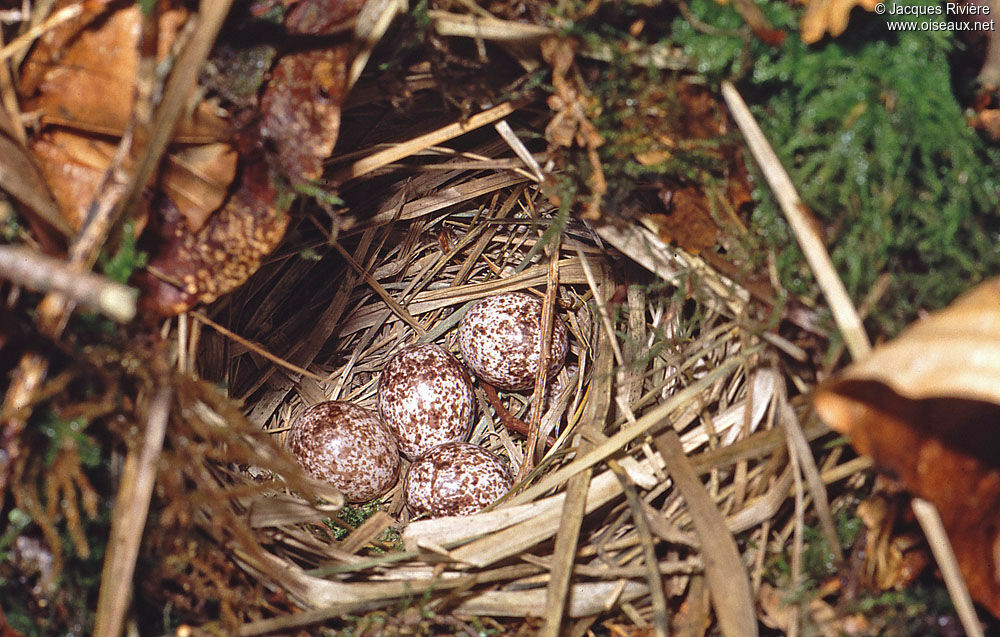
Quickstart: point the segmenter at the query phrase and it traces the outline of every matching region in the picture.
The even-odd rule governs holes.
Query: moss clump
[[[879,333],[892,334],[914,318],[918,309],[942,307],[958,293],[999,269],[1000,251],[996,249],[1000,219],[997,209],[999,151],[986,146],[967,124],[953,90],[949,57],[957,43],[951,31],[890,33],[882,17],[856,11],[844,36],[806,47],[796,35],[798,15],[780,3],[761,5],[773,23],[791,33],[784,47],[775,50],[753,40],[750,45],[751,73],[740,81],[741,90],[758,105],[755,113],[804,200],[825,226],[832,258],[855,301],[862,299],[883,271],[892,274],[892,284],[873,314]],[[761,187],[755,195],[759,202],[753,221],[762,247],[776,251],[784,285],[799,295],[815,295],[811,277],[768,189]],[[680,17],[674,22],[674,37],[697,62],[699,71],[717,79],[739,68],[741,40],[700,33]],[[740,21],[732,10],[709,0],[695,0],[690,9],[705,22],[723,28],[734,28]]]

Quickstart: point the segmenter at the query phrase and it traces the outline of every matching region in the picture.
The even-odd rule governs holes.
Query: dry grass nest
[[[190,480],[166,499],[186,498],[186,526],[198,528],[199,551],[164,531],[146,542],[177,588],[163,587],[152,595],[196,616],[221,603],[220,622],[202,625],[252,635],[328,622],[359,634],[531,633],[556,617],[576,635],[596,624],[642,626],[709,622],[708,590],[719,583],[719,566],[757,591],[774,560],[801,560],[806,517],[839,547],[824,485],[852,477],[867,464],[835,447],[815,459],[808,443],[826,432],[799,404],[815,378],[797,372],[812,355],[783,336],[740,285],[639,227],[584,224],[561,215],[520,170],[514,186],[503,182],[512,169],[494,167],[505,147],[491,140],[459,157],[440,148],[405,180],[368,198],[371,209],[354,224],[338,220],[332,232],[307,215],[287,248],[238,292],[205,312],[182,317],[165,328],[166,341],[175,345],[180,377],[213,379],[244,405],[244,418],[204,399],[213,390],[199,382],[199,396],[185,396],[174,418],[186,422],[169,440],[202,439],[198,462],[181,461]],[[342,499],[303,477],[280,449],[294,416],[311,404],[337,398],[375,409],[379,372],[391,354],[410,342],[436,342],[457,353],[456,326],[464,311],[479,298],[516,289],[546,297],[571,330],[569,363],[552,384],[546,410],[533,416],[557,444],[538,451],[537,467],[506,498],[486,511],[464,518],[409,519],[398,484],[376,503],[342,509]],[[505,428],[478,385],[478,409],[470,440],[503,457],[516,472],[526,457],[525,436]],[[751,597],[715,593],[715,616],[757,620]],[[532,419],[532,392],[500,394],[515,417]],[[713,574],[706,569],[705,549],[724,551],[735,533],[740,554],[734,561],[713,554]],[[464,188],[487,179],[498,185],[468,201]],[[189,580],[196,582],[209,607],[191,605]],[[402,196],[412,214],[400,222]]]

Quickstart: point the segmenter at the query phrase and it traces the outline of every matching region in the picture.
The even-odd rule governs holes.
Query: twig
[[[121,634],[125,614],[130,602],[132,581],[156,476],[156,466],[161,453],[169,416],[172,391],[169,385],[159,388],[150,405],[142,446],[129,452],[123,469],[108,542],[108,549],[103,568],[93,634],[97,637],[117,637]]]
[[[590,467],[569,478],[567,485],[567,493],[554,546],[549,584],[547,590],[544,623],[537,637],[557,637],[560,633],[561,623],[564,617],[571,576],[575,569],[576,554],[583,517],[585,513],[588,493],[594,468]],[[610,405],[611,386],[614,359],[606,337],[599,332],[595,342],[596,355],[587,405],[581,423],[598,431],[603,431]],[[581,452],[589,450],[594,444],[582,439],[579,446]]]
[[[40,36],[59,25],[83,14],[84,6],[82,2],[64,7],[48,17],[44,22],[31,28],[0,49],[0,62],[3,62],[25,50]]]
[[[980,624],[957,563],[955,555],[944,528],[939,512],[930,501],[914,497],[911,503],[911,507],[922,528],[941,571],[946,585],[966,633],[970,637],[983,637],[984,633]]]
[[[558,253],[562,236],[560,232],[555,238],[549,258],[546,293],[544,299],[542,313],[538,369],[536,373],[529,424],[529,431],[526,444],[524,461],[519,470],[515,482],[522,482],[534,467],[541,418],[543,411],[548,381],[554,323],[554,311],[559,282],[559,262]]]
[[[529,435],[530,428],[528,424],[512,415],[497,394],[495,387],[488,383],[480,379],[480,383],[488,400],[495,410],[503,425],[509,429],[525,435]],[[550,448],[554,446],[557,441],[549,435],[546,439],[546,446]]]
[[[64,261],[21,246],[0,246],[0,276],[19,285],[41,292],[56,292],[66,295],[71,302],[102,313],[119,322],[128,322],[135,316],[137,290],[88,271],[81,272]]]

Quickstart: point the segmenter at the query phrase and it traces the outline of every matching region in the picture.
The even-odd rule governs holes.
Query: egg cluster
[[[411,461],[403,486],[406,502],[413,515],[467,515],[483,509],[507,492],[513,484],[507,465],[491,452],[465,441],[474,422],[475,404],[471,378],[468,369],[440,345],[416,344],[403,347],[390,358],[380,376],[377,413],[343,401],[329,401],[309,407],[292,423],[287,445],[308,473],[337,487],[350,502],[366,501],[385,493],[397,481],[401,454]],[[503,389],[527,389],[533,385],[541,356],[541,301],[529,294],[516,292],[489,297],[470,308],[458,326],[459,345],[466,364],[477,377]],[[550,377],[559,372],[569,348],[565,322],[555,318],[548,371]]]

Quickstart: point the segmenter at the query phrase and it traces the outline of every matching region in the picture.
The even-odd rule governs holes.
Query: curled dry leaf
[[[805,14],[802,18],[800,24],[801,39],[807,44],[818,42],[828,31],[833,38],[841,35],[846,29],[852,9],[856,6],[860,6],[868,11],[873,11],[879,0],[809,0]]]
[[[263,260],[278,244],[284,235],[289,219],[288,215],[277,207],[278,192],[272,183],[267,166],[262,162],[247,161],[244,166],[238,187],[222,208],[213,214],[198,231],[192,232],[183,216],[168,198],[160,198],[155,208],[156,233],[162,238],[152,255],[146,271],[139,276],[139,283],[144,292],[141,302],[142,310],[153,315],[168,316],[185,311],[198,303],[209,303],[242,284],[261,264]]]
[[[876,349],[870,358],[855,364],[819,388],[813,403],[821,418],[834,429],[850,436],[856,449],[872,458],[878,467],[899,479],[908,490],[934,503],[941,514],[971,594],[994,614],[1000,616],[1000,411],[1000,279],[989,280],[963,296],[946,309],[911,326],[897,339]]]

